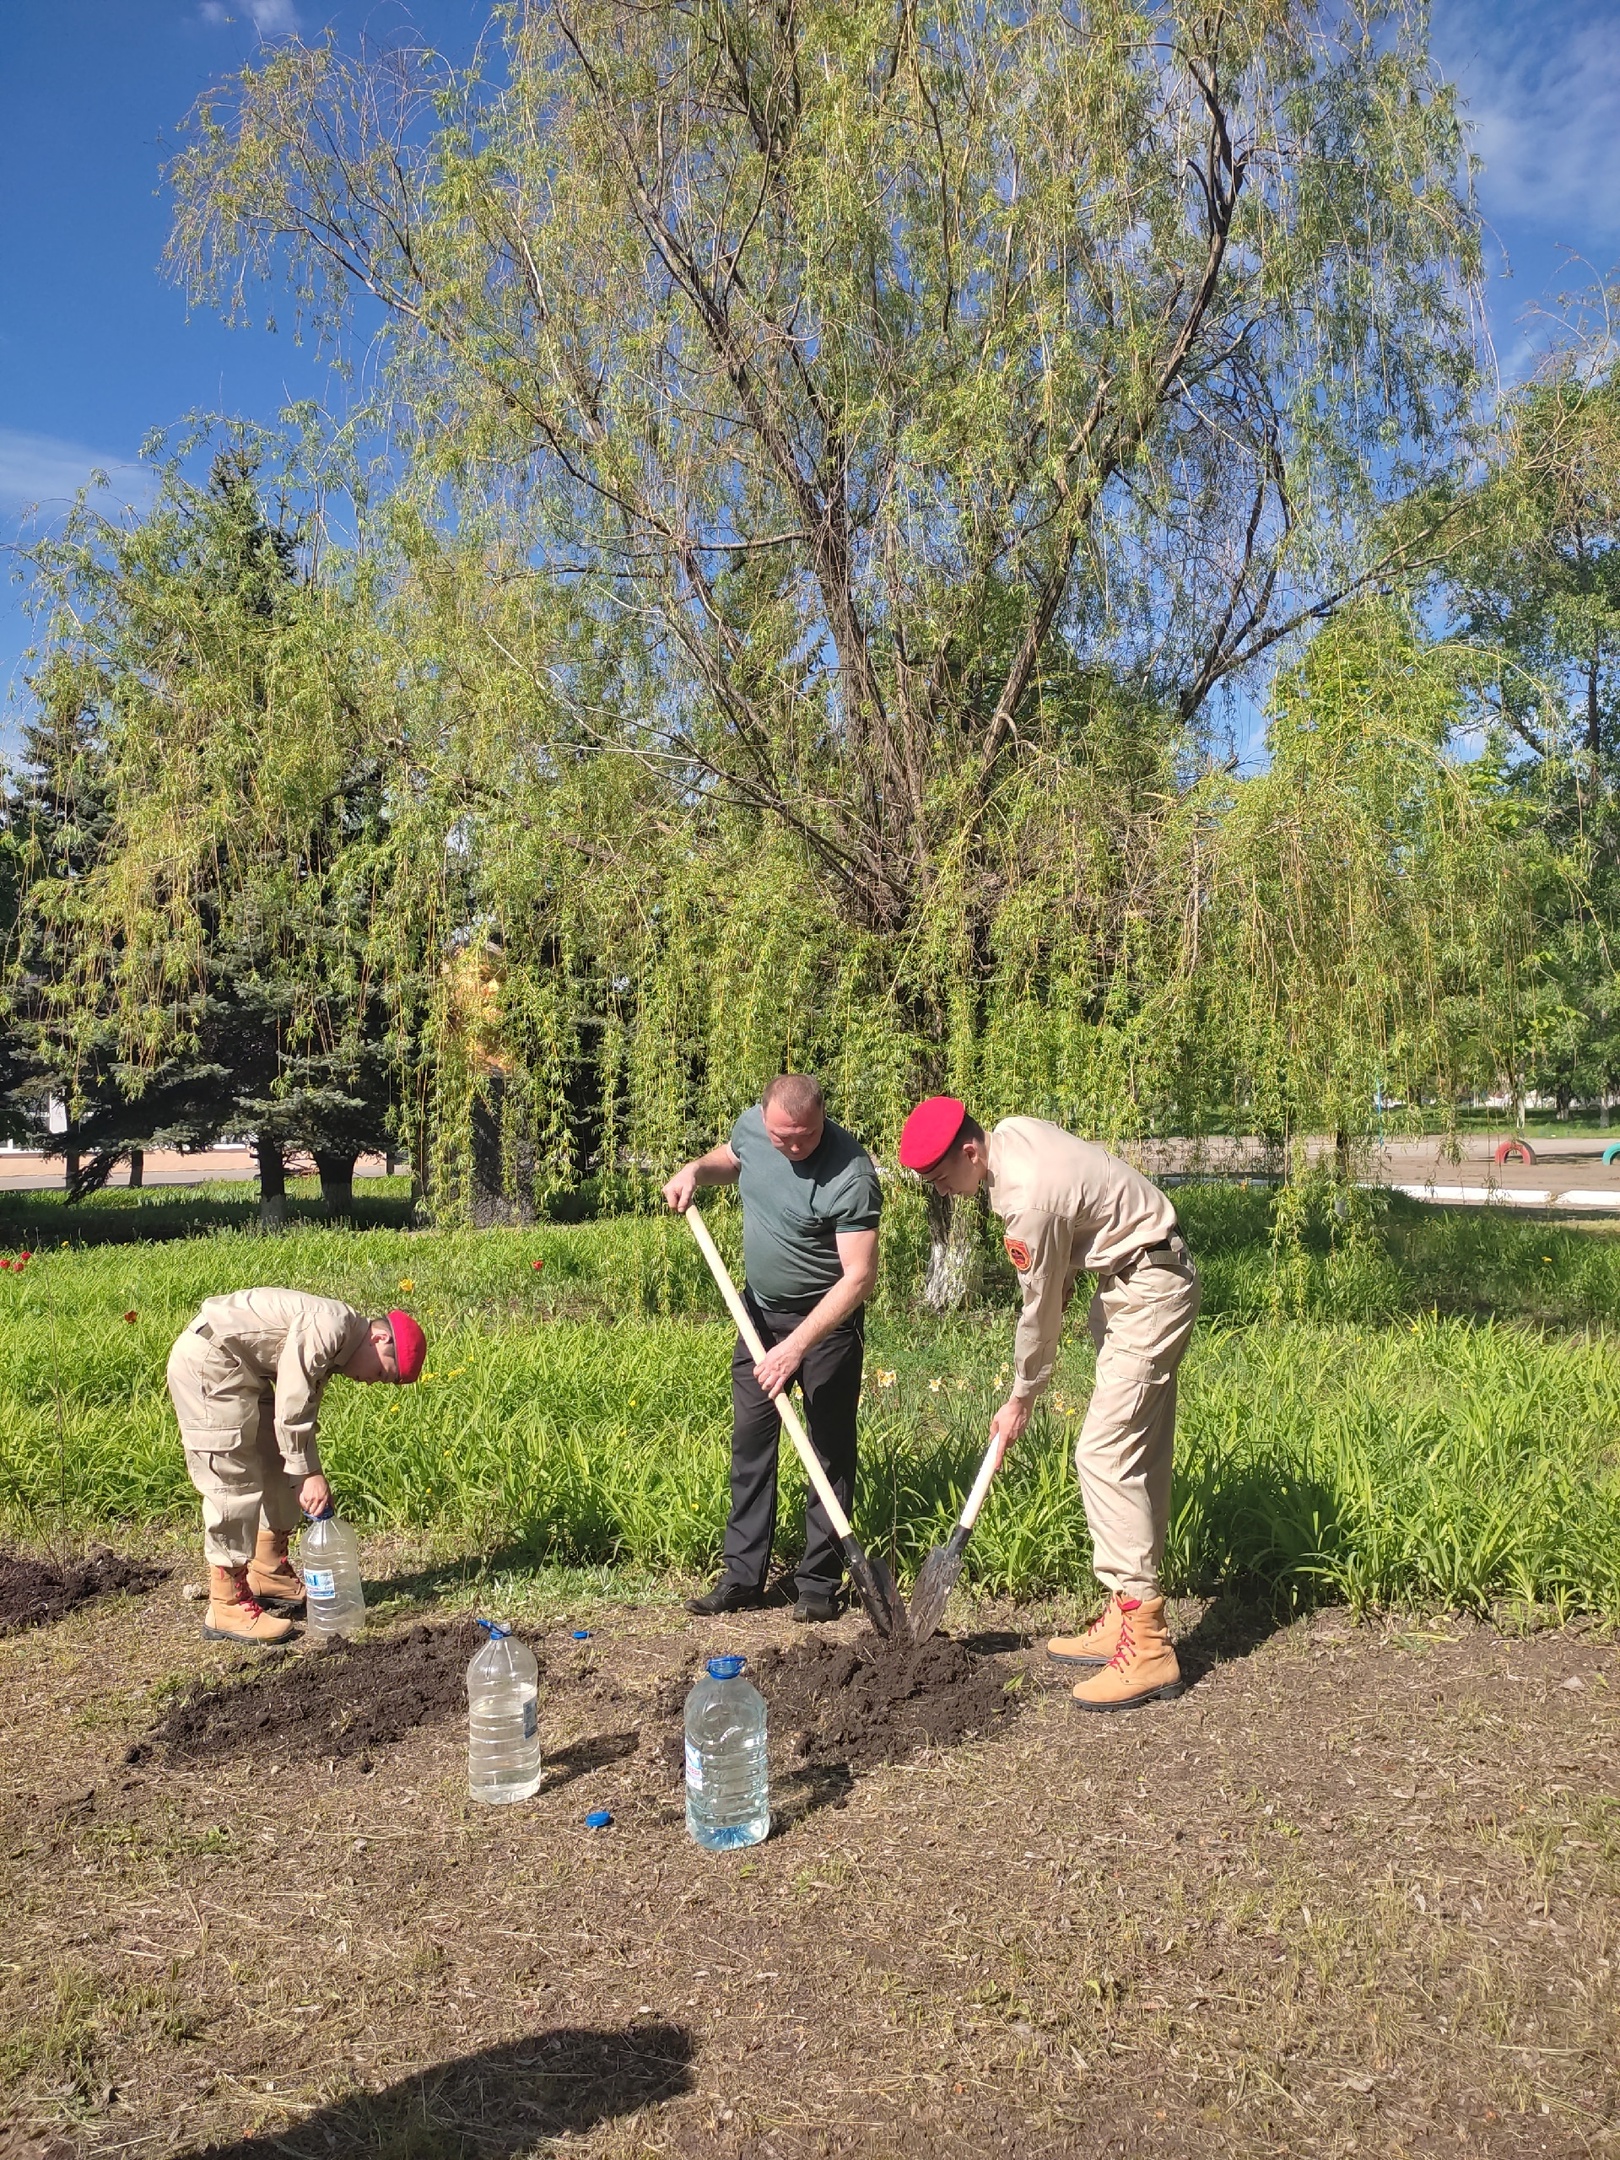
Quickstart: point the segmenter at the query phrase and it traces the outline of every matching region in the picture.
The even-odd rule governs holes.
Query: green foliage
[[[1243,993],[1268,824],[1253,819],[1221,854],[1233,795],[1199,719],[1212,690],[1354,595],[1428,560],[1444,488],[1390,504],[1451,472],[1475,379],[1464,292],[1478,257],[1452,102],[1403,12],[1281,5],[1175,11],[1173,32],[1113,2],[1048,10],[820,4],[776,14],[591,0],[576,10],[511,9],[498,70],[288,45],[203,103],[175,167],[174,263],[198,294],[240,308],[258,273],[290,276],[302,310],[338,336],[357,290],[382,301],[392,362],[387,400],[412,464],[384,522],[396,573],[385,615],[404,768],[378,906],[378,958],[415,1049],[412,1142],[445,1219],[477,1212],[481,1153],[530,1205],[548,1206],[591,1159],[632,1186],[714,1134],[785,1060],[823,1072],[839,1116],[883,1142],[917,1091],[949,1083],[983,1111],[1045,1110],[1107,1136],[1305,1115],[1322,1095],[1306,1014],[1343,1015],[1334,1096],[1407,1050],[1422,1083],[1469,1062],[1409,1024],[1423,998],[1473,995],[1473,954],[1441,954],[1442,990],[1394,923],[1346,996],[1310,893],[1290,890],[1256,994]],[[1433,817],[1389,835],[1377,865],[1372,710],[1360,712],[1361,897],[1380,898]],[[1297,983],[1280,981],[1301,918],[1310,952]],[[1374,968],[1395,955],[1401,972],[1381,1005]]]
[[[1263,1192],[1185,1187],[1178,1200],[1202,1256],[1208,1316],[1185,1366],[1168,1574],[1184,1590],[1240,1582],[1290,1600],[1489,1602],[1505,1596],[1620,1613],[1620,1473],[1612,1445],[1620,1390],[1620,1242],[1582,1232],[1397,1206],[1357,1242],[1313,1219],[1303,1229],[1299,1319],[1270,1323],[1267,1201]],[[333,1383],[323,1423],[326,1455],[345,1509],[364,1523],[477,1543],[500,1564],[549,1560],[701,1571],[716,1557],[725,1514],[729,1338],[696,1246],[674,1221],[632,1220],[525,1232],[292,1231],[274,1245],[276,1277],[379,1309],[406,1294],[429,1328],[431,1379],[403,1393]],[[263,1238],[224,1233],[166,1245],[41,1246],[23,1276],[0,1270],[0,1517],[14,1530],[189,1519],[194,1509],[161,1379],[168,1345],[205,1295],[265,1279]],[[988,1416],[1004,1390],[1015,1288],[1006,1270],[1000,1311],[922,1323],[902,1303],[876,1314],[869,1338],[859,1530],[909,1571],[944,1531],[976,1467]],[[1088,1585],[1089,1549],[1069,1456],[1092,1370],[1089,1343],[1072,1320],[1052,1398],[995,1489],[969,1552],[972,1581],[1022,1593]],[[117,1193],[78,1212],[117,1219],[153,1205]],[[7,1205],[37,1236],[46,1197]],[[718,1208],[717,1232],[734,1249],[735,1211]]]
[[[260,483],[269,442],[241,436],[214,446],[207,486],[192,485],[177,458],[163,468],[150,514],[118,525],[81,501],[62,535],[36,546],[37,600],[49,619],[50,656],[36,684],[43,717],[24,744],[29,763],[8,814],[22,841],[24,878],[13,975],[41,1076],[67,1099],[78,1144],[107,1151],[131,1139],[207,1140],[222,1130],[254,1132],[266,1158],[294,1141],[342,1164],[384,1141],[389,1078],[383,1051],[384,1004],[371,972],[372,861],[386,828],[368,701],[363,593],[322,571],[312,516],[297,517],[286,493],[300,477],[297,446],[286,445],[279,504]]]

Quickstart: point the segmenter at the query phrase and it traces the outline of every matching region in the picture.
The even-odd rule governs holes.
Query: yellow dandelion
[[[400,1292],[410,1294],[415,1288],[414,1279],[410,1277],[400,1278],[398,1288]]]

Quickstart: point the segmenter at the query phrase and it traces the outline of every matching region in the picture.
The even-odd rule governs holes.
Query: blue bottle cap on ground
[[[572,1639],[579,1641],[590,1639],[590,1631],[583,1629],[577,1629],[572,1631]]]
[[[613,1818],[610,1810],[603,1809],[589,1812],[585,1818],[586,1826],[595,1829],[611,1826]]]
[[[716,1680],[728,1680],[739,1676],[743,1671],[747,1662],[745,1657],[740,1655],[727,1655],[710,1659],[707,1663],[707,1673]]]

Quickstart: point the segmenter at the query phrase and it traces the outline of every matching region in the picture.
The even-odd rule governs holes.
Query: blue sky
[[[489,17],[483,0],[6,0],[2,0],[0,33],[0,540],[14,540],[25,505],[56,515],[92,467],[104,466],[122,491],[139,488],[135,459],[145,433],[201,408],[268,420],[292,397],[315,397],[340,408],[345,394],[311,349],[262,329],[228,330],[207,312],[188,318],[184,297],[159,272],[167,218],[159,170],[194,99],[211,82],[251,57],[261,38],[336,26],[341,39],[392,34],[408,21],[444,52],[466,53]],[[1484,169],[1479,196],[1492,233],[1490,326],[1504,373],[1521,374],[1536,339],[1530,314],[1620,263],[1620,0],[1441,0],[1435,11],[1435,51],[1466,96]],[[0,695],[14,687],[29,629],[11,585],[0,587]]]

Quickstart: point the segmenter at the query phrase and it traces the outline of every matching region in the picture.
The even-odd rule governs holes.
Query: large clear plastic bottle
[[[476,1623],[488,1636],[470,1662],[467,1674],[469,1705],[469,1791],[473,1799],[496,1804],[526,1800],[538,1790],[542,1777],[542,1756],[537,1724],[538,1664],[532,1652],[505,1627],[484,1619]]]
[[[686,1808],[688,1829],[694,1840],[707,1850],[727,1850],[759,1844],[770,1831],[766,1704],[760,1693],[742,1676],[746,1661],[741,1655],[709,1659],[705,1676],[690,1690],[685,1707]]]
[[[366,1623],[358,1541],[354,1530],[328,1509],[323,1515],[311,1517],[300,1541],[298,1557],[306,1588],[306,1619],[309,1635],[316,1639],[356,1635]]]

